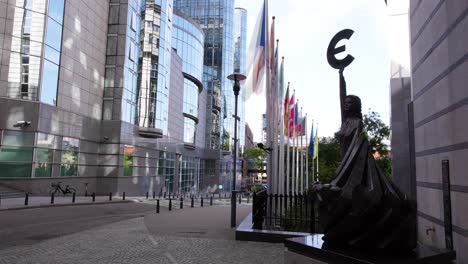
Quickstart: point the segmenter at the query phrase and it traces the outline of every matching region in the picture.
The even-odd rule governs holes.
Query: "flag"
[[[285,135],[289,135],[288,130],[289,132],[288,126],[289,128],[289,82],[288,85],[285,96],[284,107],[284,127]]]
[[[248,67],[247,71],[246,90],[246,99],[248,99],[252,93],[258,94],[262,93],[263,88],[262,81],[264,79],[266,59],[266,37],[267,33],[266,22],[266,1],[264,1],[263,6],[258,15],[257,20],[250,43],[249,52],[252,52],[253,54],[248,53],[248,57],[251,58],[247,63]]]
[[[317,134],[318,132],[318,127],[317,127],[315,132],[314,145],[314,152],[313,159],[315,159],[319,156],[318,155],[319,142]]]
[[[275,31],[274,33],[275,25],[275,17],[273,17],[272,22],[270,29],[270,43],[269,41],[270,48],[269,53],[270,51],[270,68],[272,73],[275,72],[276,65],[277,61],[276,62],[277,48],[275,52]]]
[[[311,156],[311,157],[315,157],[314,154],[315,143],[314,138],[314,132],[313,123],[312,126],[310,137],[309,148],[309,152]]]
[[[299,117],[298,106],[298,102],[296,102],[295,107],[294,114],[295,112],[294,119],[294,125],[296,129],[296,133],[297,131],[297,127],[296,127],[299,122],[298,121]]]
[[[289,137],[291,138],[293,137],[294,129],[294,125],[295,107],[294,98],[294,94],[293,94],[290,99],[289,102]]]
[[[296,126],[296,131],[298,136],[304,136],[305,134],[305,129],[306,117],[303,117],[299,118],[298,124]]]

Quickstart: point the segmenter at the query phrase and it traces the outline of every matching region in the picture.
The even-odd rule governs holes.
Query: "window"
[[[37,138],[37,147],[35,151],[35,157],[34,168],[35,172],[34,177],[51,177],[52,173],[53,159],[55,144],[55,137],[56,136],[42,133],[38,133]]]
[[[56,105],[57,87],[58,83],[59,69],[58,65],[51,62],[47,60],[44,60],[43,68],[43,72],[41,85],[41,101],[48,104]]]
[[[113,101],[111,100],[104,100],[103,103],[103,120],[112,120],[112,115]]]
[[[124,149],[124,153],[123,170],[124,170],[123,173],[124,176],[132,176],[133,174],[133,156],[135,151],[135,147],[130,145],[125,145]]]
[[[79,140],[77,139],[69,138],[65,137],[63,138],[62,149],[62,153],[60,175],[63,176],[77,176],[78,174],[78,162],[79,144]]]
[[[63,24],[64,3],[64,0],[49,0],[48,9],[48,16],[50,17],[56,21],[60,24]]]
[[[14,131],[4,130],[0,147],[0,178],[6,177],[25,178],[31,178],[32,168],[34,137],[34,133],[30,132]]]
[[[130,26],[133,31],[136,31],[137,30],[136,26],[137,20],[137,16],[136,12],[132,10],[131,13],[132,11],[131,17]]]

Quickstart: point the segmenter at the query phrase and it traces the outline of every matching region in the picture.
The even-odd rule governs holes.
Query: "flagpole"
[[[283,74],[284,70],[284,57],[282,57],[282,63],[281,61],[280,71],[278,79],[279,93],[278,99],[281,98],[281,100],[279,100],[279,122],[278,126],[280,129],[280,142],[279,165],[279,193],[284,195],[284,161],[285,163],[284,156],[284,109],[283,111],[284,105],[284,91],[283,93],[284,87],[284,82],[283,78],[284,78]],[[278,41],[277,39],[277,48],[278,46]]]
[[[300,187],[301,192],[302,194],[304,189],[303,187],[304,183],[303,170],[303,162],[302,143],[302,129],[303,121],[302,112],[303,108],[301,106],[300,110],[300,114],[299,116],[301,125],[301,129],[298,133],[300,137],[300,144],[299,155],[300,153],[299,169]]]
[[[287,97],[285,98],[285,102],[287,102],[287,106],[285,103],[285,114],[286,114],[284,118],[287,118],[287,125],[285,120],[285,128],[287,128],[287,136],[286,134],[287,141],[287,145],[286,152],[287,150],[286,156],[287,154],[286,165],[286,172],[285,176],[286,184],[286,195],[289,195],[290,193],[290,151],[289,122],[290,118],[289,107],[290,109],[289,102],[290,101],[289,94],[289,90],[290,82],[288,82],[287,93]]]
[[[316,177],[317,175],[317,180],[319,180],[319,153],[318,149],[319,143],[317,145],[317,163],[316,167],[317,171]],[[316,134],[316,138],[318,139],[315,139],[319,142],[318,136],[317,132],[318,134],[318,124],[317,122]]]
[[[295,147],[295,193],[298,194],[299,194],[298,178],[298,148],[299,142],[297,132],[297,123],[296,121],[299,117],[299,113],[297,108],[299,99],[296,99],[295,110],[294,123],[294,127]]]
[[[267,136],[267,146],[270,147],[270,151],[268,155],[267,174],[267,181],[268,191],[272,192],[273,188],[274,172],[274,156],[273,158],[274,150],[272,128],[271,122],[272,120],[271,112],[267,110],[270,109],[270,105],[272,101],[271,86],[271,74],[270,59],[269,28],[268,1],[269,0],[265,0],[265,37],[265,52],[266,74],[266,100]]]
[[[309,151],[308,153],[309,146],[307,146],[307,150],[305,156],[305,168],[306,186],[306,192],[309,188],[309,184],[308,171],[308,161]],[[308,138],[307,136],[308,132],[307,125],[307,112],[305,116],[306,117],[305,130],[305,140],[306,146],[308,143]]]
[[[316,181],[315,176],[315,165],[314,156],[313,154],[311,158],[312,164],[312,183],[314,183]],[[314,135],[314,119],[312,122],[312,134],[311,132],[312,137],[311,140],[313,139],[315,140]],[[314,144],[313,147],[314,151],[315,149],[315,142],[316,141],[311,142]]]

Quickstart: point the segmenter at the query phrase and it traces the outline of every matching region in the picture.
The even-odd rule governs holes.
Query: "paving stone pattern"
[[[213,263],[266,263],[270,264],[283,263],[284,248],[282,244],[257,243],[253,242],[243,242],[231,240],[185,237],[161,236],[155,235],[151,236],[144,224],[143,217],[140,217],[103,226],[73,234],[41,241],[31,246],[17,246],[0,250],[0,264],[13,263],[18,264],[35,263],[39,264],[62,263],[78,263],[82,264],[91,263],[108,264],[133,263],[167,263],[171,264],[200,263],[208,264]]]

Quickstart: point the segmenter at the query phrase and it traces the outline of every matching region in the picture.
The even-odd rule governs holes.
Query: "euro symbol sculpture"
[[[350,29],[345,29],[343,30],[338,32],[332,39],[329,44],[327,51],[327,59],[330,66],[336,69],[342,70],[353,62],[354,58],[354,57],[348,54],[346,57],[340,60],[335,57],[335,55],[340,53],[346,50],[346,49],[345,45],[338,47],[336,47],[337,43],[342,40],[344,39],[349,40],[352,35],[353,35],[354,31]]]

